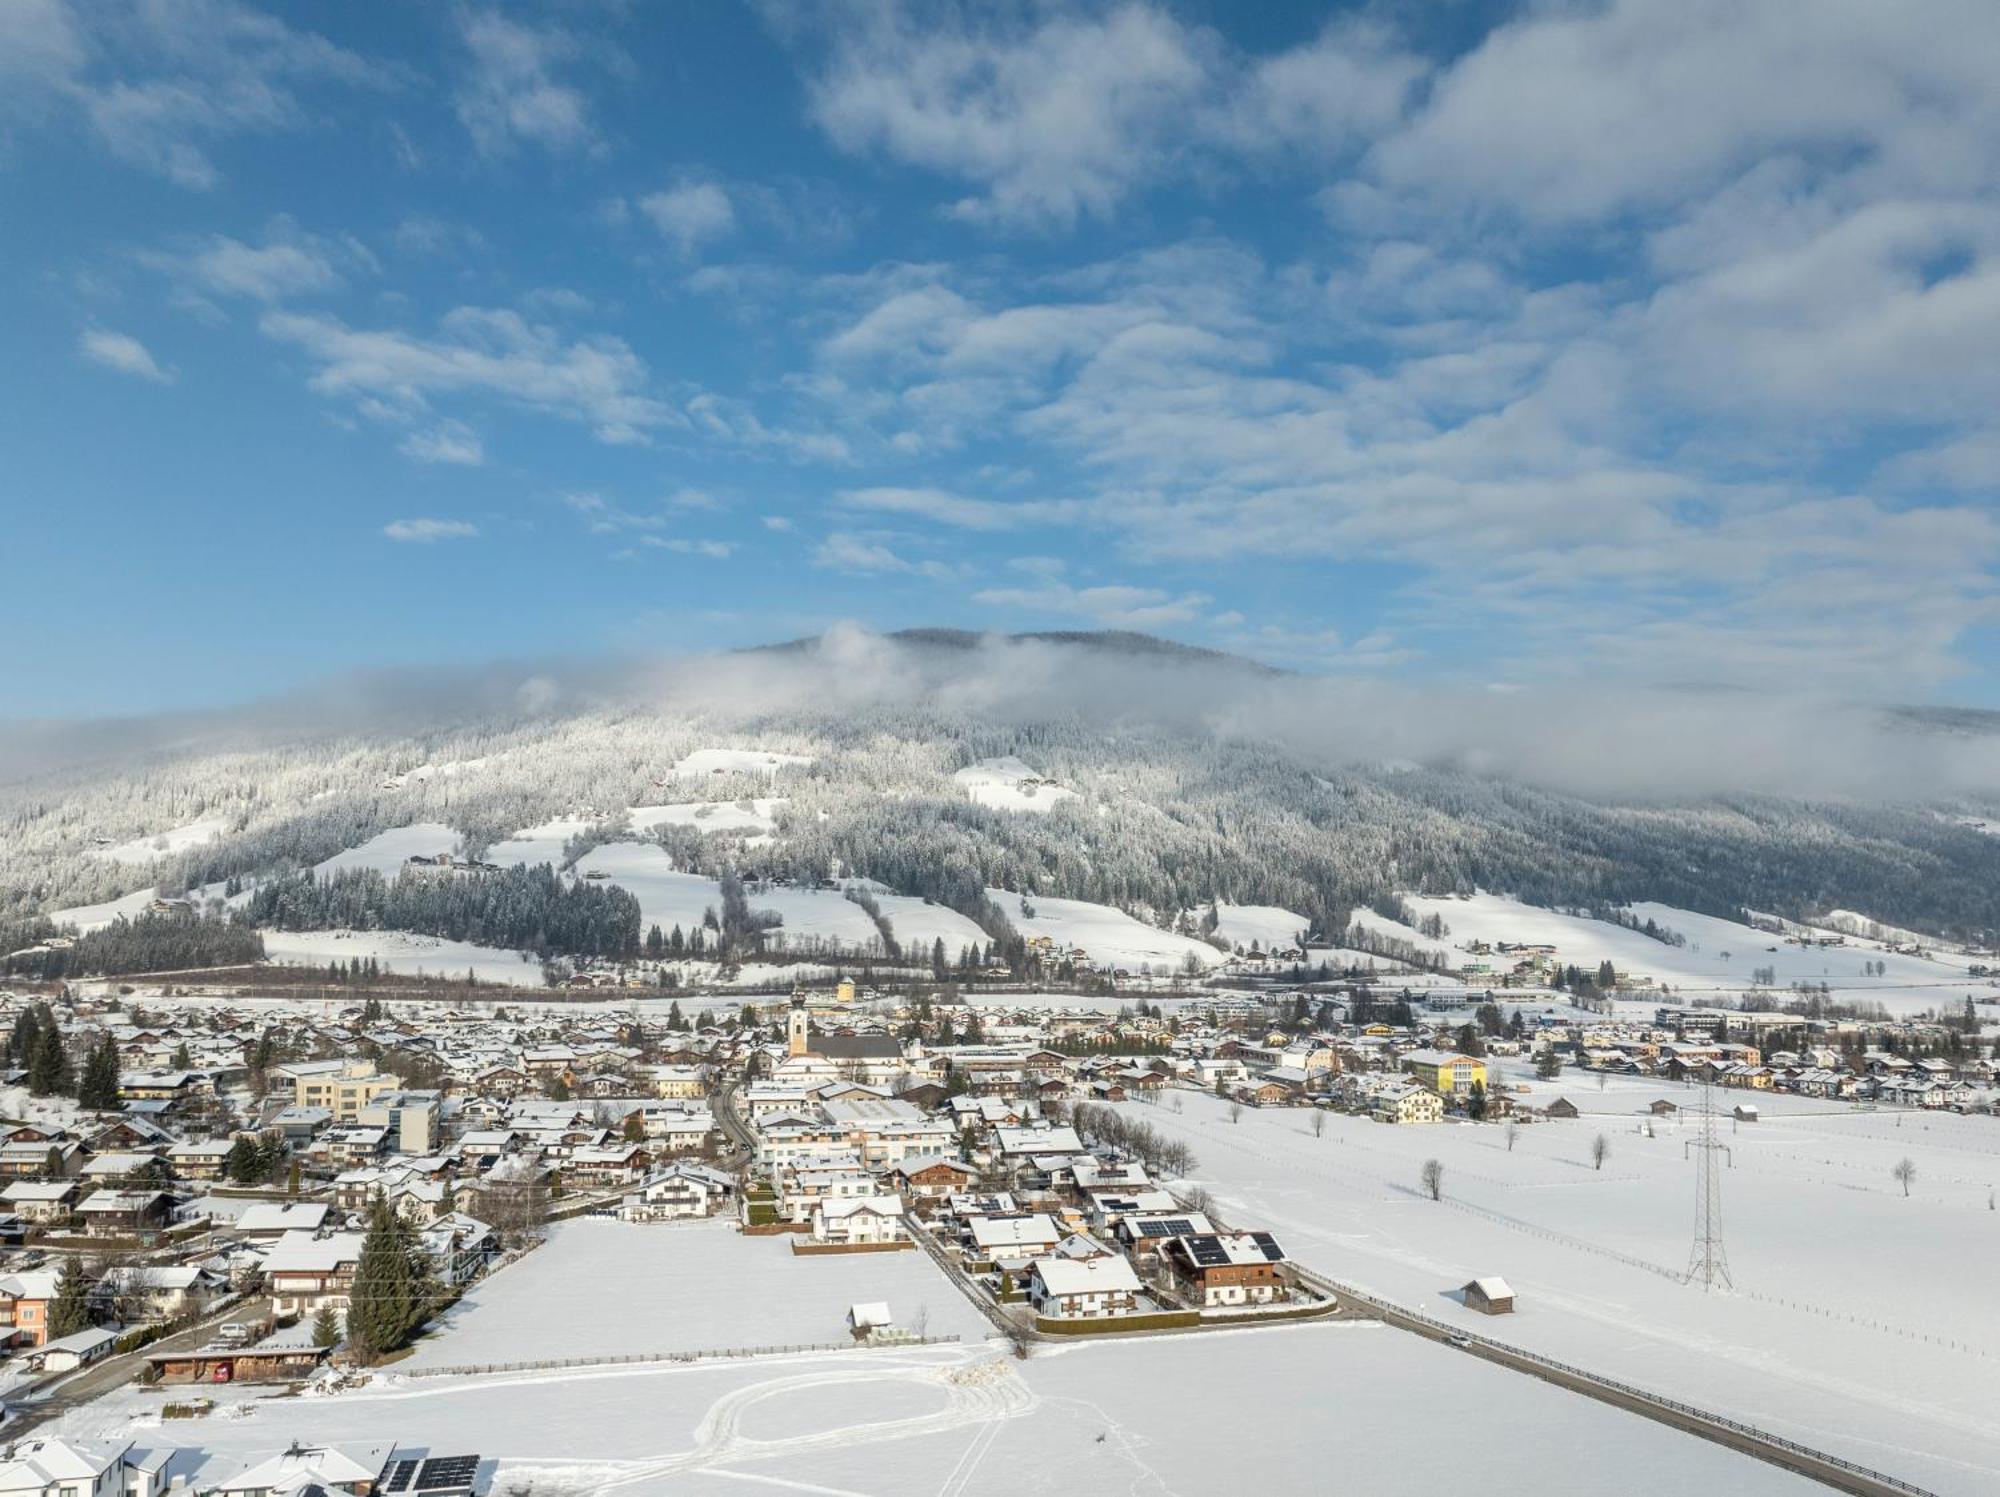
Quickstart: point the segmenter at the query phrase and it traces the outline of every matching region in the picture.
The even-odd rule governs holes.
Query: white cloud
[[[203,306],[209,297],[237,297],[271,303],[340,289],[347,270],[373,268],[374,258],[354,240],[333,240],[303,232],[287,218],[274,222],[261,244],[253,244],[222,234],[184,240],[165,250],[140,252],[139,262],[173,279],[185,300]]]
[[[485,457],[482,441],[475,431],[461,422],[447,420],[425,430],[412,432],[398,444],[398,450],[405,455],[423,463],[468,466],[482,465]]]
[[[837,500],[845,508],[918,517],[952,527],[980,531],[998,531],[1068,522],[1078,517],[1083,506],[1070,501],[1024,501],[1002,502],[970,498],[938,489],[877,487],[841,491]]]
[[[1034,589],[986,589],[973,595],[977,603],[1035,613],[1082,617],[1109,628],[1146,629],[1195,621],[1211,599],[1197,591],[1174,595],[1159,589],[1126,585],[1105,585],[1079,588],[1051,580]]]
[[[393,521],[383,527],[383,535],[394,541],[406,543],[430,543],[444,540],[476,538],[480,533],[477,527],[469,522],[431,518],[413,518]]]
[[[980,190],[950,208],[959,218],[1014,227],[1066,228],[1082,217],[1108,218],[1137,188],[1177,170],[1204,171],[1226,157],[1297,151],[1315,160],[1350,151],[1395,117],[1424,66],[1378,28],[1342,22],[1295,49],[1261,57],[1241,56],[1209,29],[1182,23],[1160,5],[1128,3],[1095,7],[1048,5],[1012,9],[870,4],[821,14],[825,29],[811,33],[819,56],[810,70],[812,115],[837,145],[851,152],[870,151],[971,182]]]
[[[530,27],[490,12],[466,11],[460,16],[460,35],[471,61],[454,99],[457,116],[483,156],[502,158],[525,142],[556,155],[594,147],[598,139],[587,98],[579,88],[560,79],[558,70],[578,60],[584,50],[574,37],[559,29]]]
[[[137,339],[127,334],[101,328],[90,328],[83,332],[79,341],[79,353],[88,360],[115,371],[159,383],[170,383],[173,375],[161,366],[147,348]]]
[[[318,35],[228,0],[103,0],[76,7],[53,0],[17,0],[0,9],[0,109],[39,122],[80,117],[96,141],[117,158],[190,188],[214,188],[223,176],[210,151],[232,137],[301,128],[313,118],[299,95],[315,85],[376,88],[393,75]]]
[[[765,529],[775,532],[787,532],[793,530],[793,521],[788,517],[781,515],[764,515],[760,522]]]
[[[693,259],[710,244],[731,235],[736,226],[736,216],[729,193],[714,181],[689,181],[639,198],[637,206],[661,236],[669,242],[683,258]]]
[[[268,336],[301,349],[318,367],[310,383],[322,393],[380,402],[389,412],[420,413],[441,397],[487,398],[590,426],[599,440],[611,444],[642,442],[653,429],[683,423],[677,412],[648,393],[650,371],[625,342],[610,335],[570,339],[511,310],[461,307],[445,315],[435,336],[352,328],[332,317],[276,311],[266,313],[260,325]]]
[[[1127,4],[1098,17],[1053,14],[1030,27],[1011,27],[992,15],[979,27],[954,25],[952,11],[942,24],[924,24],[897,8],[869,7],[840,15],[832,55],[810,89],[813,116],[839,146],[851,151],[879,150],[901,160],[973,180],[983,191],[957,205],[961,216],[1005,223],[1066,225],[1082,215],[1107,215],[1134,183],[1154,168],[1161,124],[1202,93],[1205,72],[1200,38],[1152,8]]]
[[[903,574],[924,576],[933,580],[947,580],[956,575],[948,565],[932,560],[913,561],[902,556],[885,544],[847,532],[833,532],[823,539],[812,558],[815,566],[856,574]]]
[[[710,559],[727,559],[736,549],[735,543],[717,540],[648,535],[641,537],[639,544],[646,547],[687,555],[695,555]]]

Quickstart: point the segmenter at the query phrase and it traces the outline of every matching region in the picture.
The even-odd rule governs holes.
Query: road
[[[183,1331],[126,1354],[110,1357],[61,1381],[46,1396],[10,1403],[4,1436],[11,1441],[130,1380],[145,1367],[148,1356],[157,1352],[188,1349],[207,1343],[216,1327],[235,1320],[253,1324],[270,1320],[272,1308],[270,1300],[261,1298],[234,1302]]]
[[[737,1084],[733,1079],[723,1083],[712,1096],[712,1110],[718,1123],[726,1134],[751,1158],[755,1158],[755,1141],[736,1109],[733,1099]]]
[[[1855,1497],[1936,1497],[1926,1489],[1724,1417],[1479,1335],[1372,1296],[1294,1265],[1303,1279],[1361,1313],[1374,1315],[1389,1325],[1462,1350],[1471,1355],[1523,1373],[1788,1469]]]

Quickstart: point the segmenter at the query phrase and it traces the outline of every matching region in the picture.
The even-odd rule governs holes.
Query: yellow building
[[[379,1094],[399,1089],[400,1084],[394,1076],[377,1072],[371,1062],[349,1062],[336,1074],[300,1074],[296,1080],[296,1104],[301,1107],[327,1109],[338,1122],[354,1122],[363,1108],[369,1106]]]
[[[837,983],[835,996],[838,1003],[843,1005],[852,1004],[856,997],[856,986],[852,979],[844,978]]]
[[[1442,1096],[1467,1097],[1476,1087],[1484,1091],[1487,1084],[1486,1069],[1482,1060],[1457,1053],[1434,1050],[1416,1050],[1401,1056],[1401,1069],[1415,1080]]]

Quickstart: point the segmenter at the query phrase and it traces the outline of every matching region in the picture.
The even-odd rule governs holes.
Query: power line
[[[1689,1266],[1684,1282],[1698,1282],[1706,1290],[1733,1288],[1723,1240],[1721,1209],[1721,1172],[1715,1161],[1718,1152],[1733,1162],[1731,1150],[1716,1137],[1712,1083],[1704,1076],[1699,1138],[1684,1143],[1684,1159],[1690,1151],[1698,1151],[1697,1226]]]

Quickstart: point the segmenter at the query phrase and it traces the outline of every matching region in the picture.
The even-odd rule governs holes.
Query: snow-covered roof
[[[1129,1263],[1122,1257],[1108,1255],[1088,1258],[1046,1257],[1034,1260],[1032,1267],[1048,1294],[1059,1296],[1116,1292],[1137,1293],[1141,1286]]]

